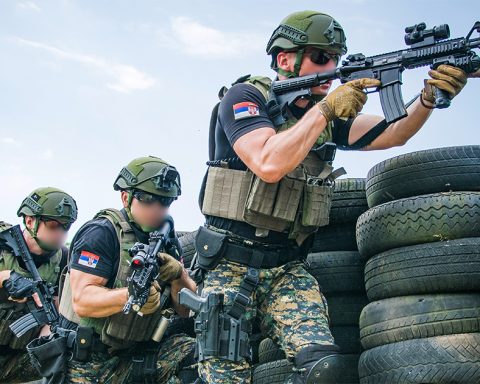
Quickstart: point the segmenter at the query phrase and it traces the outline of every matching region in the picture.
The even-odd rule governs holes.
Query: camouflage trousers
[[[85,363],[73,360],[68,363],[67,374],[67,383],[76,383],[129,384],[134,382],[130,375],[132,368],[131,355],[123,352],[120,354],[98,353],[92,353],[90,361]],[[156,383],[163,384],[182,384],[177,375],[180,369],[188,368],[192,362],[195,344],[194,338],[183,335],[174,335],[164,340],[161,345],[157,360],[157,374]]]
[[[41,378],[33,365],[31,365],[28,353],[24,350],[2,349],[0,353],[0,383],[21,383],[41,379]]]
[[[254,303],[246,309],[245,318],[252,321],[257,321],[264,336],[273,339],[283,349],[290,360],[305,346],[313,344],[332,345],[334,340],[329,329],[328,307],[325,298],[320,292],[317,281],[305,270],[301,262],[291,262],[279,267],[268,269],[260,269],[260,281],[252,297]],[[199,363],[199,374],[206,383],[239,384],[251,383],[251,371],[250,362],[244,359],[238,363],[218,358],[212,358]],[[203,295],[213,292],[224,293],[224,299],[227,306],[231,304],[247,271],[247,267],[236,263],[228,262],[224,260],[213,270],[208,272],[204,281]]]

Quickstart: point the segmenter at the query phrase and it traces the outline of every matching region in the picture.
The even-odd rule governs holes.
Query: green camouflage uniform
[[[268,269],[260,269],[260,282],[253,295],[253,305],[246,310],[245,318],[251,320],[257,320],[265,337],[269,337],[279,344],[285,352],[288,358],[293,358],[303,345],[314,344],[333,345],[334,341],[328,326],[328,309],[326,301],[321,293],[317,282],[304,268],[301,262],[290,262],[280,267]],[[208,272],[204,281],[203,295],[213,292],[223,292],[225,296],[225,302],[227,306],[232,303],[239,286],[247,271],[247,267],[231,262],[222,261],[214,270]],[[238,363],[217,358],[212,358],[199,364],[199,372],[203,380],[208,383],[221,383],[225,384],[242,383],[251,383],[250,363],[245,359]]]

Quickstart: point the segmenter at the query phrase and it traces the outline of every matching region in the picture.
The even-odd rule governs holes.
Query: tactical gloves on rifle
[[[143,306],[141,307],[140,312],[145,315],[148,315],[153,313],[157,311],[160,306],[161,290],[160,285],[155,280],[152,285],[150,287],[149,295],[147,300]],[[129,291],[129,295],[131,294]]]
[[[317,104],[321,112],[324,116],[328,123],[336,118],[353,118],[361,111],[367,99],[367,95],[363,90],[367,88],[375,87],[379,87],[381,84],[380,80],[364,78],[348,82],[338,87]]]
[[[34,285],[31,279],[29,279],[12,270],[10,274],[10,277],[3,282],[3,286],[10,296],[10,299],[18,301],[28,297],[32,296],[34,289]]]
[[[168,283],[181,277],[183,270],[183,266],[180,262],[170,255],[165,253],[160,252],[157,256],[159,260],[160,266],[159,274],[158,279],[164,283]]]
[[[447,92],[452,100],[457,95],[458,95],[466,84],[467,80],[467,75],[462,69],[447,65],[441,65],[435,70],[431,69],[428,73],[432,79],[425,80],[425,88],[421,91],[423,100],[435,105],[435,87]]]

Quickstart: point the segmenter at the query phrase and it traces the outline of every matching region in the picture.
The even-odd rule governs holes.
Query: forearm
[[[92,285],[88,285],[82,289],[79,293],[75,294],[73,298],[74,306],[74,311],[81,317],[90,317],[99,318],[106,317],[121,312],[128,299],[128,288],[110,289],[104,287]]]
[[[196,292],[196,285],[194,281],[188,276],[188,271],[184,270],[181,277],[171,282],[171,297],[174,309],[182,317],[189,317],[189,309],[183,306],[178,303],[178,293],[182,290],[180,289],[186,288],[192,291],[192,292]]]
[[[275,182],[279,180],[298,166],[305,158],[312,147],[327,125],[327,121],[318,109],[314,107],[309,110],[294,126],[287,130],[272,136],[267,140],[262,150],[259,161],[266,173],[273,176],[266,182]]]
[[[369,150],[374,150],[385,149],[397,146],[402,146],[419,131],[428,119],[432,112],[432,110],[425,107],[420,103],[420,96],[407,110],[408,116],[392,124],[379,136],[369,145],[364,149]],[[425,104],[430,105],[427,101]]]

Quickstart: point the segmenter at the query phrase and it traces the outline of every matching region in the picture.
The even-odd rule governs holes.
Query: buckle
[[[237,292],[237,293],[234,299],[234,303],[233,305],[237,304],[245,308],[252,302],[251,298],[240,292]]]
[[[258,269],[250,267],[248,267],[246,275],[244,277],[245,284],[246,283],[254,287],[255,289],[259,282],[259,273]]]

